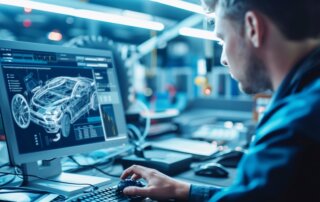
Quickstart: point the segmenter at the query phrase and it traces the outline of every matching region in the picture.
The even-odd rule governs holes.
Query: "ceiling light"
[[[204,39],[218,41],[220,41],[220,39],[216,37],[216,36],[213,32],[200,29],[191,28],[187,27],[184,27],[180,29],[179,32],[180,35],[192,37]]]
[[[124,10],[122,13],[122,15],[128,17],[132,18],[141,19],[145,20],[152,21],[154,17],[148,14],[137,12],[128,10]]]
[[[206,14],[203,8],[199,5],[187,2],[180,0],[149,0],[151,1],[163,4],[174,7],[189,11],[200,14],[206,15]]]
[[[31,13],[32,11],[32,9],[30,8],[24,8],[24,12],[27,13]]]
[[[79,9],[70,7],[56,5],[49,3],[43,3],[35,1],[27,0],[0,0],[0,4],[21,7],[26,7],[31,9],[43,11],[60,14],[72,16],[82,18],[94,20],[105,22],[118,24],[148,29],[159,31],[164,30],[164,25],[161,23],[147,20],[135,19],[131,17],[127,17],[120,15],[101,12],[83,9]]]

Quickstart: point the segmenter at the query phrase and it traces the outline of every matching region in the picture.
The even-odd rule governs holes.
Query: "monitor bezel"
[[[84,153],[100,149],[127,145],[128,139],[126,132],[126,123],[122,101],[120,92],[119,93],[119,100],[120,104],[119,111],[124,115],[117,118],[120,120],[119,127],[119,138],[113,139],[103,142],[93,143],[75,146],[70,146],[63,148],[53,149],[41,151],[22,154],[19,151],[15,133],[15,129],[12,115],[4,80],[2,65],[0,60],[1,67],[0,68],[0,92],[2,96],[0,96],[0,107],[3,118],[3,123],[9,154],[10,160],[14,165],[42,160],[48,160],[81,153]],[[9,41],[0,40],[0,48],[4,48],[20,50],[35,51],[53,52],[57,53],[76,54],[92,56],[96,56],[111,57],[113,65],[115,64],[111,51],[82,48],[76,48],[64,47],[56,45],[43,44],[27,42]],[[116,75],[115,81],[120,91],[118,78]],[[115,69],[113,74],[117,75]],[[113,68],[118,68],[114,66]]]

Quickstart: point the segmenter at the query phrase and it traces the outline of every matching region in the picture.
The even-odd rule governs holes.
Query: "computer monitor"
[[[28,185],[38,187],[66,195],[82,191],[88,187],[83,184],[102,184],[107,183],[108,179],[100,178],[74,176],[61,171],[60,157],[87,152],[98,149],[123,145],[127,144],[126,125],[123,107],[121,101],[117,77],[111,52],[100,50],[73,48],[22,42],[0,41],[0,100],[1,112],[4,119],[3,123],[11,162],[15,165],[21,165],[25,180]],[[68,184],[37,180],[33,175],[68,182],[74,182],[81,185]]]

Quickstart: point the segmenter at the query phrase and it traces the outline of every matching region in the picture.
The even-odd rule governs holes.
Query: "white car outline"
[[[47,133],[58,133],[60,130],[62,137],[68,137],[70,133],[70,126],[82,116],[90,110],[98,110],[98,100],[94,82],[92,79],[84,77],[73,77],[59,76],[61,77],[56,77],[47,81],[45,85],[41,87],[35,92],[30,101],[30,116],[24,115],[24,117],[29,117],[32,122],[43,127]],[[26,128],[29,127],[16,121],[21,119],[14,114],[22,116],[24,112],[13,111],[14,119],[20,128]],[[17,100],[13,99],[16,97],[22,99],[19,93],[12,98],[12,103],[17,103]],[[29,122],[25,121],[29,126]]]

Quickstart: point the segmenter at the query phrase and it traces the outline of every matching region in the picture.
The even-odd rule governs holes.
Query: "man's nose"
[[[221,54],[220,63],[224,66],[228,66],[227,58],[226,55],[224,47]]]
[[[224,66],[228,66],[228,63],[225,57],[221,57],[220,63]]]

